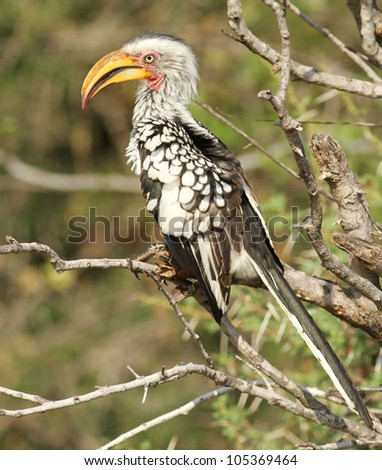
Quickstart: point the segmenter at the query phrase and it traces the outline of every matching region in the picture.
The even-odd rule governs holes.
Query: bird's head
[[[198,78],[196,59],[190,47],[181,40],[172,36],[156,33],[145,33],[124,44],[121,49],[111,52],[99,60],[90,70],[83,83],[81,94],[83,110],[99,91],[112,84],[133,80],[143,80],[142,88],[154,94],[163,96],[164,100],[171,98],[187,104],[195,95]]]

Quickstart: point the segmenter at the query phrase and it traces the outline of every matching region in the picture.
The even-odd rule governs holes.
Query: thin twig
[[[187,415],[198,406],[212,399],[214,399],[222,395],[232,392],[234,389],[230,387],[220,387],[212,391],[206,393],[169,412],[161,415],[140,425],[121,435],[99,448],[99,450],[105,450],[110,449],[124,442],[134,436],[151,428],[169,421],[181,415]]]
[[[301,182],[303,181],[299,174],[284,163],[275,156],[261,145],[257,140],[250,136],[228,119],[220,112],[208,105],[199,101],[195,100],[195,103],[203,109],[218,119],[232,129],[239,135],[249,142],[253,147],[257,149],[269,158],[276,164],[288,173]],[[324,189],[318,188],[318,191],[329,200],[333,199],[330,193]]]
[[[361,296],[348,289],[343,288],[327,280],[316,278],[286,266],[285,271],[286,278],[300,298],[322,307],[355,327],[363,329],[376,339],[381,340],[382,336],[382,326],[380,310],[367,297]],[[19,242],[12,237],[8,236],[9,245],[0,245],[0,254],[7,254],[38,253],[47,259],[58,274],[69,270],[92,269],[107,269],[114,268],[127,269],[136,274],[149,274],[161,276],[162,272],[158,267],[152,264],[134,259],[111,259],[107,258],[97,259],[90,259],[62,260],[51,247],[37,242],[23,243]],[[184,279],[169,278],[165,275],[165,280],[169,280],[179,287],[183,298],[187,295],[185,281]],[[253,281],[245,281],[243,285],[258,288],[259,284]]]
[[[147,275],[157,284],[159,291],[164,295],[179,319],[187,332],[188,332],[199,350],[200,350],[203,357],[209,367],[214,368],[213,360],[208,353],[201,340],[199,335],[195,332],[178,307],[177,303],[174,299],[164,287],[163,284],[163,280],[162,280],[151,273]]]
[[[299,123],[290,116],[287,110],[285,99],[285,86],[280,85],[276,96],[270,90],[266,90],[259,93],[260,97],[270,102],[280,119],[280,126],[286,136],[298,167],[300,175],[305,183],[310,200],[311,210],[311,216],[307,218],[302,226],[306,231],[320,259],[323,266],[338,277],[349,284],[375,303],[378,309],[382,309],[382,291],[375,286],[370,282],[357,274],[338,260],[329,249],[323,238],[321,231],[321,227],[323,218],[322,211],[322,205],[315,176],[306,157],[305,150],[298,133],[300,129]],[[282,62],[282,66],[289,69],[291,65],[291,61],[286,60],[290,51],[289,37],[285,32],[288,28],[283,11],[276,7],[277,3],[270,0],[264,0],[264,3],[271,7],[275,14],[278,22],[282,39],[282,55],[284,59]],[[282,78],[289,75],[288,71],[282,72]]]
[[[382,97],[382,83],[372,83],[368,81],[353,79],[340,75],[319,71],[314,67],[306,65],[291,59],[291,74],[299,79],[309,83],[320,85],[326,87],[373,98]],[[280,54],[267,43],[261,40],[249,30],[244,19],[242,6],[240,0],[227,0],[228,11],[228,18],[229,24],[234,33],[233,38],[245,45],[248,49],[257,54],[274,66],[279,66],[281,58]]]
[[[297,172],[296,172],[281,161],[261,145],[258,141],[247,134],[241,129],[234,124],[229,120],[222,114],[210,106],[206,104],[196,100],[194,101],[203,109],[218,119],[232,129],[239,135],[249,142],[252,146],[260,151],[288,173],[298,180],[302,181],[300,177]]]
[[[288,1],[287,5],[290,10],[315,29],[330,40],[338,49],[348,57],[364,71],[370,80],[372,80],[377,83],[382,82],[381,78],[360,56],[352,51],[338,38],[326,28],[321,26],[290,1]]]

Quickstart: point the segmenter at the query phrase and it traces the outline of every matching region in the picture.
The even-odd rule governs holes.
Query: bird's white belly
[[[248,281],[253,280],[259,277],[252,259],[245,250],[242,250],[240,254],[233,253],[231,257],[231,274],[233,279],[237,281]]]

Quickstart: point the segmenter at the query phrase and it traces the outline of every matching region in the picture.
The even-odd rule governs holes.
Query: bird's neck
[[[138,89],[133,115],[133,127],[143,119],[151,118],[152,119],[164,118],[168,120],[188,120],[192,119],[191,115],[188,108],[189,99],[182,99],[175,93],[171,93],[170,89],[164,88],[157,91],[147,86],[143,86]]]
[[[141,132],[136,133],[137,129],[142,128],[142,124],[147,123],[147,121],[176,121],[176,123],[184,126],[190,128],[199,126],[193,118],[188,109],[188,102],[191,100],[182,100],[174,94],[168,93],[164,93],[160,90],[156,91],[142,86],[137,93],[132,122],[133,128],[129,144],[126,150],[127,161],[132,165],[132,169],[136,174],[140,175],[142,170],[141,154],[136,136]]]

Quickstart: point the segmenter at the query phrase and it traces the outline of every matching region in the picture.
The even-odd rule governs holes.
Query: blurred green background
[[[82,113],[79,93],[83,79],[96,60],[143,31],[163,31],[183,38],[192,45],[200,61],[200,99],[219,110],[293,169],[295,164],[269,105],[256,97],[260,89],[276,89],[278,76],[273,74],[272,68],[221,32],[228,32],[225,1],[218,0],[90,0],[2,0],[0,7],[0,178],[1,244],[8,233],[20,241],[36,241],[50,245],[65,259],[88,257],[135,257],[148,246],[142,238],[142,216],[149,236],[159,237],[150,217],[144,213],[144,202],[139,192],[107,191],[73,190],[70,183],[66,190],[45,189],[26,180],[34,175],[31,169],[17,166],[19,160],[40,170],[67,175],[103,174],[132,176],[123,154],[128,141],[135,86],[131,84],[108,88]],[[94,386],[125,382],[134,378],[125,366],[130,365],[139,374],[148,374],[177,363],[202,360],[192,343],[184,339],[182,327],[153,282],[122,270],[70,272],[59,275],[39,256],[9,255],[0,257],[0,385],[56,400],[93,390]],[[211,383],[199,377],[189,377],[181,381],[150,390],[143,406],[141,390],[101,399],[81,406],[18,419],[0,417],[0,449],[74,449],[97,448],[116,436],[213,388]],[[166,448],[170,445],[182,449],[261,448],[288,448],[303,440],[327,440],[326,431],[234,393],[127,441],[125,448]],[[270,315],[269,296],[249,289],[235,288],[232,297],[235,301],[232,313],[237,324],[270,360],[303,384],[329,386],[328,381],[288,323],[278,344],[273,339],[285,326],[282,312],[279,318]],[[290,219],[291,206],[296,206],[302,219],[310,207],[302,186],[211,115],[192,103],[193,114],[218,135],[242,161],[267,218],[282,216]],[[306,124],[302,136],[307,146],[312,132],[327,132],[341,142],[367,193],[375,219],[381,220],[381,128],[350,125]],[[292,81],[289,96],[290,112],[296,119],[334,123],[367,121],[382,124],[380,101],[342,94]],[[371,340],[315,308],[311,310],[357,381],[371,384],[380,382],[380,370],[374,368],[378,347]],[[322,37],[289,13],[294,58],[324,70],[364,78],[361,72]],[[295,3],[355,49],[360,47],[353,19],[342,2],[315,0]],[[190,299],[182,304],[183,312],[198,323],[198,331],[219,365],[230,372],[256,379],[254,374],[236,363],[209,316]],[[260,2],[244,1],[247,22],[259,36],[278,48],[278,33],[274,18]],[[325,275],[307,241],[276,245],[283,260],[314,275]],[[89,218],[90,211],[113,222],[109,226],[98,219],[92,240],[70,243],[70,221]],[[337,217],[335,208],[326,202],[324,232],[328,241]],[[23,402],[0,395],[0,408],[26,407]],[[265,317],[268,324],[261,338],[257,336]],[[290,234],[290,224],[282,228]],[[130,217],[142,215],[138,222]]]

